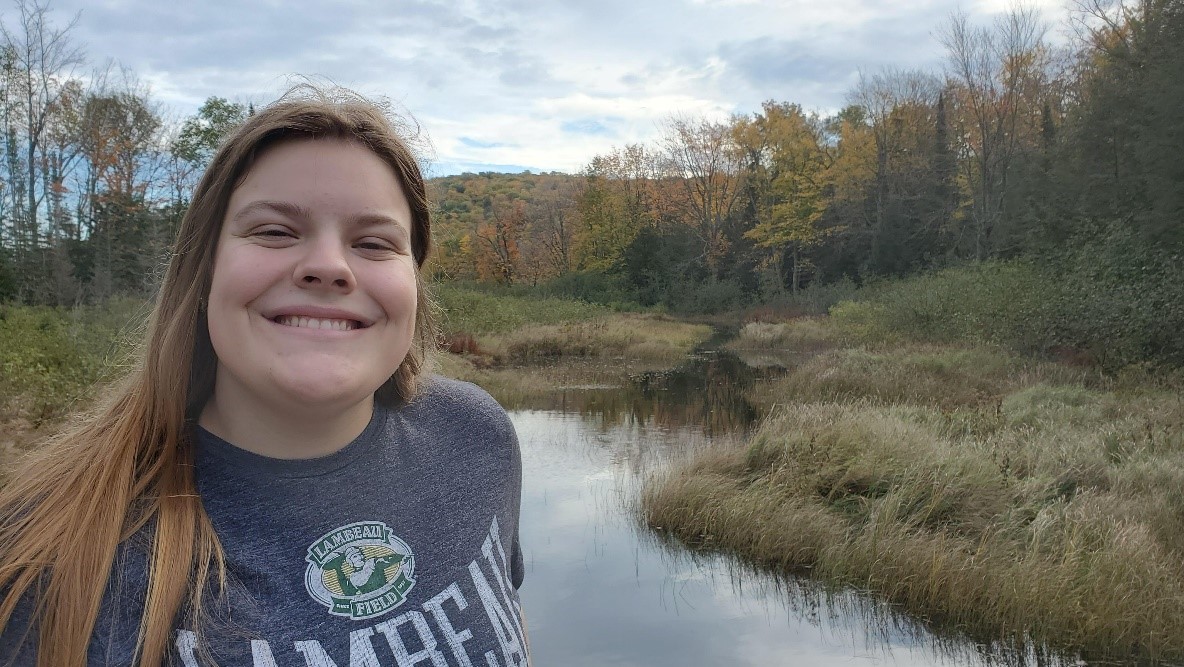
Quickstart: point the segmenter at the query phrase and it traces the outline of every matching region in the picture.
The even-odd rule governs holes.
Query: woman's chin
[[[296,412],[293,416],[297,418],[328,413],[344,413],[356,406],[369,407],[372,403],[372,397],[378,387],[359,383],[355,380],[322,376],[316,382],[298,381],[281,383],[279,387],[284,396]]]

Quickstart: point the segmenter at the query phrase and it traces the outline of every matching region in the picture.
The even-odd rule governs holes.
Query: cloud
[[[842,53],[835,54],[823,53],[800,40],[785,40],[766,36],[744,42],[723,44],[720,49],[720,56],[728,66],[728,71],[742,77],[751,84],[758,87],[789,86],[796,82],[841,79],[858,68],[858,64]]]
[[[651,141],[661,132],[663,119],[677,113],[721,119],[735,113],[752,113],[768,98],[796,102],[809,109],[838,110],[860,71],[875,71],[884,66],[938,70],[943,52],[933,32],[958,4],[957,0],[830,0],[818,4],[794,0],[608,0],[574,3],[540,3],[533,0],[348,0],[332,3],[297,0],[158,2],[151,0],[55,0],[54,20],[61,26],[82,9],[73,33],[97,66],[111,58],[135,72],[175,117],[191,114],[210,96],[263,103],[275,98],[299,74],[321,77],[370,95],[382,95],[412,110],[432,138],[441,164],[487,164],[577,171],[594,156],[624,144]],[[976,23],[988,24],[1006,0],[976,0],[968,9]],[[1049,8],[1062,0],[1037,0]]]

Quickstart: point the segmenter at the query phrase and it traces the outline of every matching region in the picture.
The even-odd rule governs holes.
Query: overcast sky
[[[1008,7],[1008,0],[612,0],[587,1],[529,0],[353,0],[345,3],[320,0],[54,0],[54,15],[60,26],[81,9],[73,34],[94,66],[111,58],[135,72],[169,111],[180,116],[192,114],[209,95],[262,103],[274,99],[297,74],[324,77],[368,95],[383,95],[411,112],[431,139],[434,174],[489,170],[578,171],[595,155],[629,143],[650,141],[659,133],[662,120],[675,112],[723,117],[756,111],[763,100],[791,101],[824,113],[840,108],[861,70],[874,73],[884,66],[940,70],[943,53],[934,31],[958,7],[983,24]],[[1063,0],[1036,0],[1051,25],[1063,21]],[[2,18],[10,26],[16,9],[8,4]]]

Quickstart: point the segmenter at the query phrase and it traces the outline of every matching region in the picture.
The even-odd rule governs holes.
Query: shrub
[[[111,300],[101,305],[70,309],[39,306],[0,306],[0,410],[7,418],[21,416],[39,423],[59,417],[78,401],[87,399],[94,390],[95,384],[118,374],[132,348],[129,339],[138,337],[137,331],[144,318],[146,306],[141,300]]]
[[[687,314],[707,314],[741,309],[751,301],[751,295],[746,293],[739,281],[732,279],[710,280],[700,283],[689,282],[671,289],[667,300],[672,311]]]
[[[1133,246],[1121,262],[1109,257],[1097,257],[1097,250],[1081,251],[1051,267],[1025,262],[984,262],[896,281],[874,284],[855,293],[852,299],[838,303],[829,311],[837,326],[854,339],[869,343],[907,339],[946,343],[963,341],[996,344],[1021,352],[1044,354],[1086,362],[1095,361],[1110,371],[1141,362],[1179,366],[1184,364],[1184,306],[1184,263]]]

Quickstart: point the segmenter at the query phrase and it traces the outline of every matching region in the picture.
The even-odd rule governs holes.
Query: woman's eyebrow
[[[308,210],[298,205],[289,202],[265,200],[252,201],[237,211],[231,220],[236,222],[250,215],[260,211],[270,211],[295,220],[308,220],[312,217]]]
[[[363,213],[349,217],[348,222],[355,227],[374,226],[383,226],[388,225],[397,227],[406,230],[410,225],[390,215],[382,213]]]

